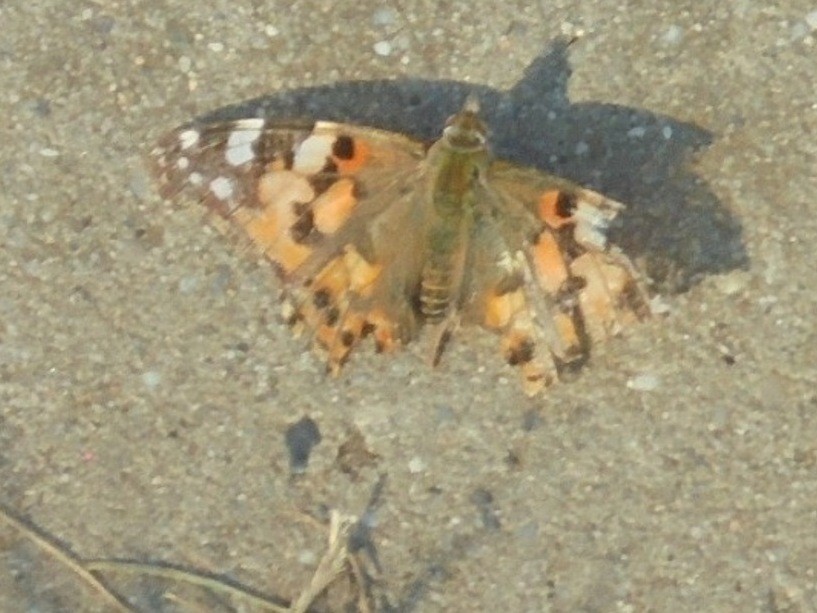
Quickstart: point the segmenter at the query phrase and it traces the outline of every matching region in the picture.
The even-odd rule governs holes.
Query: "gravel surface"
[[[378,611],[817,611],[817,343],[814,246],[817,240],[817,5],[814,0],[705,2],[518,1],[376,2],[249,0],[116,2],[0,2],[0,186],[0,505],[82,559],[112,558],[169,564],[222,577],[280,599],[292,599],[307,585],[326,546],[325,522],[331,509],[365,516],[367,548],[376,550]],[[278,283],[270,270],[204,225],[201,211],[162,203],[145,172],[144,157],[161,133],[195,116],[267,113],[340,119],[432,137],[468,92],[480,95],[499,156],[563,174],[629,204],[616,239],[653,280],[666,312],[599,348],[581,374],[535,401],[527,400],[487,334],[459,335],[436,370],[425,367],[420,345],[387,360],[360,350],[338,380],[278,322]],[[0,611],[103,611],[106,603],[69,570],[10,526],[0,523]],[[231,610],[223,599],[152,577],[109,572],[107,581],[141,611]],[[316,611],[341,611],[350,594],[341,585],[316,604]],[[387,475],[375,505],[370,498],[381,475]]]

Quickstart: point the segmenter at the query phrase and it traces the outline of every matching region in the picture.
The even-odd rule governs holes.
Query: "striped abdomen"
[[[455,217],[437,221],[438,225],[431,230],[426,248],[426,258],[421,279],[419,298],[421,314],[429,321],[438,321],[444,316],[452,299],[457,299],[452,294],[458,291],[461,280],[462,270],[457,264],[457,258],[463,246],[458,230],[461,218]]]

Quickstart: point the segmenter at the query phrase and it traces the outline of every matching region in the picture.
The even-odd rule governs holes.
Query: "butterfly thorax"
[[[420,289],[420,310],[427,319],[440,320],[462,293],[469,239],[475,216],[476,191],[487,170],[489,159],[484,127],[474,110],[467,108],[450,119],[441,139],[429,150],[427,161],[429,176],[431,209],[426,237],[424,259]]]

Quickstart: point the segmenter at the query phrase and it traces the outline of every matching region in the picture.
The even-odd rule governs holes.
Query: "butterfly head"
[[[449,118],[443,132],[443,138],[451,148],[461,151],[474,151],[486,148],[486,127],[478,115],[479,104],[476,98],[470,96],[466,101],[461,111]]]

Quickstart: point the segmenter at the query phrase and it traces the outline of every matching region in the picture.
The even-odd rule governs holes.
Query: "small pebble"
[[[743,292],[746,288],[751,278],[748,273],[738,271],[727,274],[717,276],[714,280],[714,284],[720,292],[727,296],[733,296]]]
[[[635,391],[653,391],[658,388],[660,384],[660,380],[656,375],[649,373],[641,373],[631,378],[627,383],[627,387]]]
[[[650,310],[653,315],[665,315],[671,312],[671,306],[661,295],[655,295],[650,300]]]
[[[186,295],[192,293],[196,290],[200,283],[198,277],[194,275],[189,275],[181,278],[178,284],[179,292]]]
[[[372,17],[372,24],[378,27],[385,27],[393,25],[396,21],[398,15],[396,10],[391,7],[382,7],[375,11]]]
[[[382,57],[385,57],[390,55],[392,51],[392,46],[390,42],[386,41],[378,41],[373,47],[376,54]]]
[[[301,565],[312,567],[317,563],[317,557],[313,551],[307,550],[302,550],[298,555],[298,561]]]
[[[630,138],[637,139],[643,138],[646,133],[646,128],[643,126],[635,126],[628,131],[626,135]]]
[[[661,39],[665,44],[669,45],[673,45],[677,44],[682,40],[683,36],[683,30],[680,26],[673,24],[665,31],[661,37]]]
[[[426,469],[426,465],[424,461],[419,457],[415,456],[409,461],[408,466],[409,472],[412,474],[417,474],[424,471]]]
[[[157,388],[161,382],[161,374],[156,371],[148,371],[142,374],[142,380],[146,387],[152,390]]]

